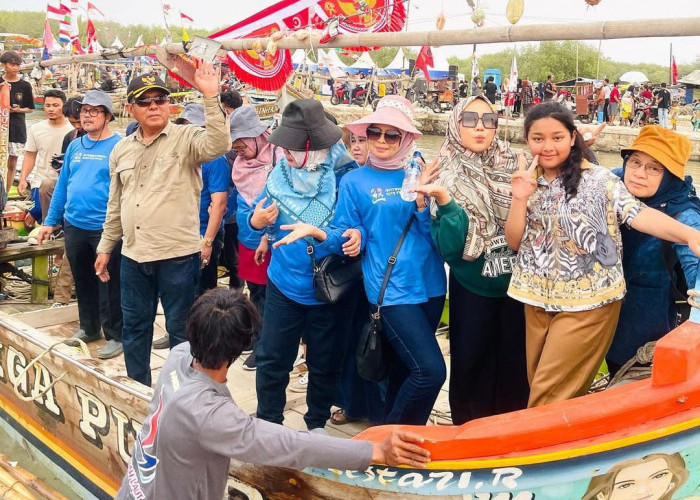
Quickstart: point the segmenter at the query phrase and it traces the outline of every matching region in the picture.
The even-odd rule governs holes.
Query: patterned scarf
[[[282,224],[288,224],[302,221],[320,228],[328,225],[332,219],[336,201],[336,187],[334,169],[336,162],[344,156],[345,148],[340,144],[335,144],[329,149],[325,158],[315,170],[291,167],[284,155],[279,161],[268,177],[266,188],[266,195],[270,201],[275,200],[280,211],[278,220]]]
[[[440,172],[436,184],[444,186],[458,205],[462,207],[469,219],[469,224],[462,258],[469,261],[477,259],[484,251],[490,252],[491,239],[502,234],[511,204],[511,175],[517,168],[517,156],[506,143],[495,137],[488,149],[479,155],[462,146],[459,132],[461,113],[470,102],[479,97],[473,96],[462,101],[455,107],[448,123],[448,130],[440,152]],[[434,216],[437,211],[437,205],[434,199],[431,203],[431,212]]]
[[[252,159],[245,159],[241,155],[237,155],[233,165],[232,174],[232,180],[237,190],[248,205],[252,205],[254,200],[262,191],[265,185],[268,174],[272,167],[274,145],[271,144],[266,140],[270,133],[268,129],[265,132],[256,138],[242,138],[242,140],[251,151],[257,151],[256,157]]]

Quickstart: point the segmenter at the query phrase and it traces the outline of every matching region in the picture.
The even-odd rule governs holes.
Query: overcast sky
[[[525,12],[519,24],[534,24],[646,19],[652,19],[661,15],[665,17],[700,17],[700,0],[602,0],[596,7],[588,7],[584,0],[524,0]],[[602,40],[602,54],[615,60],[629,62],[647,62],[667,65],[669,60],[669,46],[672,42],[677,63],[692,63],[700,54],[700,37],[678,37],[674,38],[652,38],[628,40]],[[279,0],[165,0],[172,6],[181,10],[194,19],[193,27],[211,30],[233,24],[274,3]],[[470,11],[465,0],[410,0],[409,19],[409,30],[424,30],[433,29],[436,16],[442,8],[447,18],[445,29],[471,28]],[[162,18],[160,0],[91,0],[105,15],[107,19],[126,24],[162,24]],[[480,0],[486,15],[486,26],[506,26],[510,24],[505,17],[507,0]],[[46,0],[0,0],[0,10],[45,10]],[[471,55],[471,47],[443,47],[448,55]],[[504,44],[480,45],[476,53],[495,52],[505,48]],[[598,42],[586,42],[597,48]],[[88,0],[80,0],[81,5],[86,5]]]

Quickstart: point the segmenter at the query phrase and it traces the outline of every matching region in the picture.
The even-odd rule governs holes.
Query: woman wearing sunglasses
[[[411,222],[386,288],[380,312],[386,337],[396,354],[390,370],[386,400],[385,423],[425,425],[446,376],[444,360],[435,338],[435,332],[444,306],[445,276],[443,264],[430,237],[430,216],[422,195],[412,202],[404,201],[400,195],[405,163],[412,157],[415,139],[421,135],[411,122],[412,106],[406,98],[391,95],[380,99],[375,112],[346,126],[354,135],[366,137],[369,153],[366,165],[346,175],[340,183],[334,233],[355,227],[361,232],[365,255],[363,261],[364,285],[370,304],[376,305],[389,260],[407,223]],[[423,178],[427,179],[435,169],[434,165],[424,168]]]
[[[528,400],[528,385],[525,361],[525,330],[523,305],[506,295],[516,254],[506,244],[504,228],[511,202],[511,176],[517,166],[517,157],[507,144],[496,137],[498,116],[486,98],[478,96],[465,100],[452,113],[441,152],[440,173],[435,184],[420,187],[416,190],[433,197],[431,232],[442,257],[450,267],[449,291],[450,305],[449,313],[451,366],[449,395],[453,424],[458,425],[473,419],[525,408]]]
[[[659,238],[622,226],[621,233],[624,252],[622,262],[627,289],[614,338],[606,357],[609,370],[612,376],[637,353],[638,348],[651,341],[656,341],[676,326],[678,313],[677,300],[685,301],[684,288],[695,288],[700,262],[687,245],[667,243]],[[685,176],[685,166],[691,153],[691,143],[685,136],[652,124],[643,128],[630,148],[620,151],[625,162],[623,167],[614,171],[624,182],[628,190],[648,207],[655,208],[683,223],[700,229],[700,201],[696,195],[691,176]],[[684,278],[685,286],[679,284],[679,278]]]

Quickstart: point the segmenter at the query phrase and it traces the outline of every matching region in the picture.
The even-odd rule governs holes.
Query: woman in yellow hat
[[[700,259],[684,244],[666,242],[658,238],[623,226],[621,230],[623,246],[623,268],[627,289],[614,338],[606,359],[612,375],[646,343],[660,338],[676,326],[679,313],[675,299],[683,300],[684,288],[694,288]],[[629,192],[649,206],[661,211],[687,225],[700,229],[700,200],[696,195],[691,176],[685,176],[685,166],[691,154],[691,143],[685,136],[659,126],[651,125],[642,128],[637,138],[629,148],[620,151],[625,163],[615,173],[622,178]]]

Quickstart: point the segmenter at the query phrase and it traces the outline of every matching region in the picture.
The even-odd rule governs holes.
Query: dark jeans
[[[78,307],[80,326],[88,336],[98,335],[101,327],[106,340],[112,340],[121,341],[122,329],[122,316],[120,296],[120,283],[121,239],[117,244],[111,254],[107,269],[111,278],[107,283],[103,283],[95,274],[94,263],[97,255],[96,250],[103,230],[85,230],[72,225],[66,221],[64,230],[66,254],[71,267],[75,284]]]
[[[485,297],[471,293],[460,284],[454,277],[450,276],[449,284],[450,302],[450,380],[449,395],[451,414],[454,425],[461,425],[469,420],[526,408],[528,403],[529,387],[527,376],[525,348],[525,324],[523,304],[509,297]]]
[[[349,329],[347,349],[341,377],[337,390],[336,405],[343,409],[348,417],[354,419],[359,419],[363,418],[375,424],[383,423],[386,390],[387,386],[386,381],[375,383],[361,378],[357,372],[356,351],[361,331],[369,320],[370,307],[363,287],[359,287],[357,297],[348,299],[346,311],[349,317],[346,324]]]
[[[421,304],[382,306],[381,313],[385,336],[392,347],[396,357],[391,366],[389,377],[389,386],[386,399],[387,410],[385,424],[394,424],[425,425],[429,417],[442,385],[446,378],[446,369],[443,356],[435,338],[435,334],[443,309],[445,296],[432,298]]]
[[[257,371],[256,376],[256,385],[258,400],[257,417],[281,425],[284,419],[283,412],[286,401],[286,389],[302,335],[306,342],[306,359],[309,376],[306,401],[309,409],[304,417],[308,429],[324,427],[329,417],[342,367],[347,341],[343,334],[347,330],[339,327],[339,320],[344,317],[344,303],[315,305],[304,305],[287,298],[269,279],[266,291],[264,323],[262,334],[256,352]]]
[[[151,386],[150,357],[154,322],[159,295],[165,314],[165,320],[171,348],[185,340],[185,321],[189,310],[194,301],[199,278],[200,254],[196,253],[191,255],[158,261],[139,263],[125,256],[122,257],[121,270],[121,297],[123,317],[122,340],[128,377],[147,385]]]
[[[249,297],[251,301],[255,306],[261,318],[264,318],[266,289],[266,285],[258,284],[250,282],[246,282],[249,292]],[[261,335],[261,331],[256,331],[253,335],[253,350],[256,350]]]
[[[238,226],[234,219],[234,222],[225,224],[224,229],[224,238],[223,249],[221,255],[223,262],[229,273],[229,288],[241,289],[244,283],[238,275]]]
[[[218,277],[218,262],[224,239],[224,231],[220,230],[216,235],[212,244],[212,252],[209,261],[205,267],[201,269],[197,293],[198,296],[206,291],[217,287]]]

